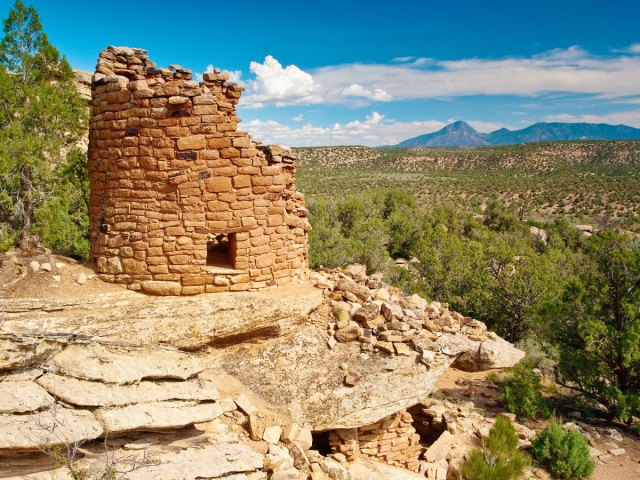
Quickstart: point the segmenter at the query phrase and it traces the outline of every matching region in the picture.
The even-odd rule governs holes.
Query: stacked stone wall
[[[206,292],[254,290],[290,280],[306,267],[308,222],[303,196],[295,190],[295,161],[290,151],[277,146],[263,146],[237,127],[236,105],[243,89],[218,70],[204,74],[201,82],[192,81],[192,72],[177,65],[157,69],[144,50],[110,46],[101,53],[92,85],[89,157],[91,254],[98,273],[103,280],[125,284],[128,288],[159,294],[185,295]],[[211,253],[216,248],[223,249],[222,253]]]
[[[329,433],[329,442],[334,452],[344,455],[347,461],[353,461],[362,456],[374,458],[385,463],[414,471],[418,471],[420,463],[419,457],[424,449],[420,442],[420,437],[413,426],[413,418],[408,412],[403,411],[383,419],[373,424],[359,427],[354,429],[340,429]]]

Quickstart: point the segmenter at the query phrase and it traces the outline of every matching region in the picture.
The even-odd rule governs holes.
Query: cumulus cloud
[[[374,89],[373,91],[365,88],[361,85],[357,83],[354,83],[345,88],[341,92],[343,96],[348,97],[361,97],[372,100],[377,101],[390,101],[393,97],[386,92],[382,89],[378,88]]]
[[[304,120],[304,116],[303,114],[299,114],[292,117],[292,121],[299,122],[303,121]]]
[[[335,123],[327,127],[316,126],[308,123],[299,127],[291,127],[273,120],[259,120],[255,119],[241,124],[241,128],[247,130],[253,137],[266,143],[273,143],[294,146],[358,145],[376,146],[397,144],[401,141],[411,137],[435,131],[445,126],[445,122],[434,120],[403,122],[388,120],[378,112],[373,112],[363,119],[353,121],[346,123]]]
[[[634,111],[627,111],[617,112],[599,115],[591,115],[587,114],[583,115],[561,114],[548,115],[546,118],[547,121],[560,122],[575,122],[598,123],[619,124],[623,124],[635,127],[640,129],[640,110],[636,110]]]
[[[423,98],[438,98],[473,95],[507,95],[534,96],[555,92],[574,94],[588,94],[610,97],[640,95],[640,55],[596,56],[576,46],[566,49],[558,49],[523,58],[486,59],[476,58],[447,61],[407,57],[395,59],[397,63],[387,64],[351,64],[322,67],[312,72],[314,79],[324,87],[326,101],[341,102],[345,99],[344,91],[374,91],[378,88],[398,101]],[[629,51],[640,51],[640,44],[630,46]]]
[[[243,100],[243,106],[248,107],[259,108],[271,102],[277,106],[283,106],[297,104],[310,104],[321,103],[323,99],[321,93],[322,87],[314,80],[313,76],[294,65],[283,66],[273,56],[268,55],[262,64],[255,61],[250,63],[250,71],[255,75],[255,79],[249,82],[249,91]]]

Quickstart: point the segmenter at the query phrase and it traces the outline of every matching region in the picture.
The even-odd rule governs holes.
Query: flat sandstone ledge
[[[258,292],[228,292],[185,297],[154,297],[130,291],[114,294],[69,298],[0,299],[0,311],[5,312],[4,322],[0,327],[0,334],[35,334],[80,335],[142,346],[163,344],[190,351],[202,349],[209,346],[222,346],[258,337],[270,337],[284,334],[305,320],[310,312],[316,309],[322,302],[322,291],[306,283],[271,288]]]

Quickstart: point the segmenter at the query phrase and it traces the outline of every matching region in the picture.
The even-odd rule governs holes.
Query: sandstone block
[[[167,295],[181,295],[182,286],[179,282],[163,281],[146,280],[146,281],[141,282],[142,290],[149,294],[166,296]]]
[[[231,178],[219,176],[208,178],[205,182],[206,190],[214,193],[225,192],[232,190],[232,183]]]

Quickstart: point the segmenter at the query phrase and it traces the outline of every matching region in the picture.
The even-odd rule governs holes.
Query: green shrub
[[[505,417],[499,416],[490,431],[489,437],[484,443],[482,450],[478,449],[472,451],[469,458],[462,467],[461,474],[467,480],[514,480],[521,477],[528,462],[528,458],[517,449],[518,439],[512,423]]]
[[[590,457],[588,445],[584,435],[576,429],[565,432],[559,422],[553,420],[550,424],[535,437],[532,447],[532,453],[535,459],[548,466],[553,475],[565,480],[576,480],[589,477],[594,468],[594,464]]]
[[[533,418],[538,415],[547,416],[548,412],[546,401],[542,394],[542,389],[540,380],[537,375],[533,372],[529,362],[524,361],[515,366],[513,377],[506,381],[503,386],[503,398],[507,411],[514,413],[519,417],[524,418]]]

